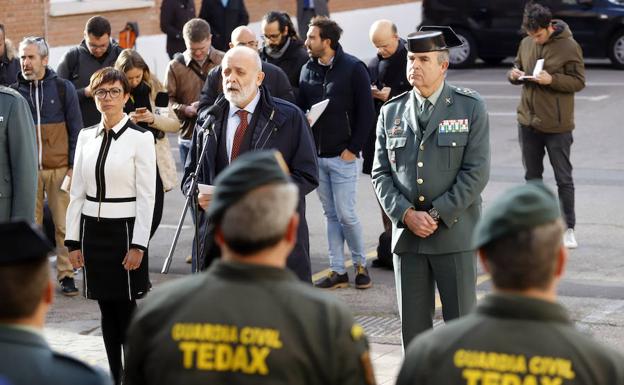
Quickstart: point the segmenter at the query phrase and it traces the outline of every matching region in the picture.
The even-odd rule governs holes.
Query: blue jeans
[[[330,269],[340,274],[347,272],[345,268],[344,245],[345,240],[351,252],[351,257],[354,265],[366,266],[366,259],[364,253],[364,246],[362,226],[355,212],[356,190],[358,170],[356,161],[347,162],[338,157],[331,158],[319,158],[319,185],[317,192],[323,208],[326,219],[329,250]]]
[[[185,142],[180,142],[178,143],[181,162],[182,170],[184,173],[186,161],[191,148],[191,141],[183,141]]]

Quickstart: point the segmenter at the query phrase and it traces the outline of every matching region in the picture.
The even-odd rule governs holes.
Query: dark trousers
[[[544,133],[527,126],[519,125],[519,141],[522,153],[522,158],[525,171],[525,180],[529,180],[542,179],[544,169],[543,162],[545,152],[548,152],[548,157],[553,168],[557,186],[559,199],[562,211],[568,228],[574,229],[576,220],[575,215],[575,203],[574,184],[572,174],[572,165],[570,160],[571,146],[573,142],[573,137],[571,132],[563,133]]]
[[[136,301],[120,300],[117,301],[113,300],[108,301],[98,300],[98,304],[101,311],[101,321],[102,333],[110,369],[113,378],[116,385],[120,385],[123,370],[122,359],[122,350],[128,328],[132,314],[136,307]]]
[[[472,251],[435,255],[411,253],[394,254],[394,266],[397,300],[401,316],[403,348],[406,348],[411,340],[419,334],[433,327],[433,319],[435,308],[435,287],[437,286],[442,306],[442,312],[445,322],[455,319],[468,313],[473,309],[476,303],[476,254]]]

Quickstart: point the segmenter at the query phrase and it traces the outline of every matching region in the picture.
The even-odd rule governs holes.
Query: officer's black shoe
[[[63,295],[68,296],[75,296],[79,294],[79,290],[76,288],[74,280],[72,277],[65,277],[59,281],[61,287],[61,291]]]
[[[315,283],[315,287],[326,289],[331,289],[344,288],[348,287],[349,282],[347,273],[341,274],[336,273],[338,272],[331,271],[326,277]]]
[[[355,287],[358,289],[366,289],[372,287],[372,281],[369,275],[368,271],[366,267],[360,265],[356,265],[355,268],[356,275],[355,278]]]

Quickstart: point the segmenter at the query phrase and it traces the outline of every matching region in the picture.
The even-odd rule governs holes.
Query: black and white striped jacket
[[[119,123],[107,132],[102,123],[82,130],[78,136],[70,194],[70,201],[66,217],[66,244],[71,250],[80,249],[80,220],[81,214],[89,217],[114,219],[135,218],[133,235],[130,247],[146,250],[149,239],[155,198],[156,164],[154,137],[150,132],[132,123],[126,114]]]

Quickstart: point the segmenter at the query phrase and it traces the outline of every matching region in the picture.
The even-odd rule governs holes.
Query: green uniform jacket
[[[428,254],[442,254],[472,250],[471,237],[481,210],[481,193],[489,178],[490,157],[488,116],[483,101],[475,91],[458,88],[445,83],[420,143],[417,139],[417,101],[413,91],[402,94],[391,100],[382,107],[377,123],[377,138],[372,173],[372,181],[382,206],[393,223],[393,252],[397,254],[406,252]],[[428,210],[433,206],[440,212],[440,223],[435,233],[425,239],[415,236],[402,222],[403,214],[410,207],[420,210]]]
[[[138,311],[129,329],[127,346],[126,385],[217,384],[314,384],[322,385],[365,384],[373,373],[369,363],[366,339],[360,326],[355,324],[345,305],[329,295],[302,283],[289,271],[270,267],[218,261],[206,272],[163,285],[150,294]]]
[[[422,334],[413,340],[408,347],[405,360],[397,381],[397,385],[419,384],[472,385],[497,384],[570,385],[624,385],[624,357],[617,352],[601,345],[575,329],[563,307],[557,304],[522,296],[506,294],[495,294],[488,297],[477,307],[476,312],[439,328]]]
[[[15,385],[57,385],[61,384],[82,385],[107,385],[112,383],[106,375],[73,358],[52,351],[42,336],[33,332],[10,326],[0,325],[0,379],[0,383]]]
[[[38,176],[35,135],[35,130],[32,115],[26,102],[16,91],[0,85],[0,221],[23,219],[34,223],[35,203],[35,197],[37,189],[37,180]]]
[[[529,81],[516,81],[508,80],[513,84],[522,85],[521,99],[517,108],[519,124],[530,126],[542,132],[549,133],[560,133],[572,131],[574,127],[574,94],[582,90],[585,86],[585,73],[582,50],[579,45],[572,37],[572,33],[566,23],[560,20],[554,20],[553,24],[555,31],[544,45],[537,44],[530,36],[525,37],[521,42],[513,65],[527,74],[531,75],[538,59],[544,59],[544,70],[552,76],[552,83],[548,85],[542,85]]]

